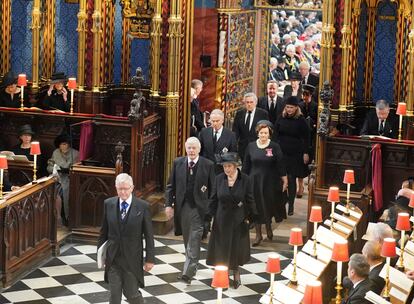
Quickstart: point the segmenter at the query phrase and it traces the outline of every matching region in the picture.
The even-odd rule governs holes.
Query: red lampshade
[[[385,238],[382,245],[381,250],[381,256],[384,257],[389,257],[391,258],[396,256],[396,242],[394,238]]]
[[[31,143],[30,154],[33,155],[40,155],[41,153],[40,147],[40,143],[36,141],[32,142]]]
[[[312,223],[318,222],[316,223],[322,222],[322,210],[320,206],[312,206],[311,213],[309,218],[309,222],[314,222]]]
[[[412,228],[411,227],[409,219],[409,214],[404,212],[400,212],[402,213],[398,213],[397,223],[396,225],[396,229],[400,231],[408,231]]]
[[[302,230],[301,228],[292,228],[290,232],[289,245],[296,246],[294,245],[299,246],[303,245]]]
[[[229,286],[228,267],[226,266],[215,266],[214,274],[211,286],[214,288],[228,288]]]
[[[307,284],[305,290],[303,301],[302,303],[305,304],[321,304],[323,303],[322,298],[322,285],[320,281],[312,281],[308,283]]]
[[[398,105],[397,109],[396,114],[399,115],[405,116],[406,114],[406,103],[402,102],[401,102],[399,103],[398,104]]]
[[[339,188],[337,187],[330,187],[329,189],[327,201],[332,202],[338,202],[340,201],[339,194]]]
[[[72,90],[76,89],[77,84],[76,83],[76,78],[69,78],[68,81],[68,89],[70,90],[74,89]]]
[[[21,87],[23,86],[27,86],[27,81],[26,74],[19,74],[18,76],[17,85]]]
[[[337,262],[345,262],[349,260],[348,243],[348,241],[343,239],[344,240],[336,240],[333,248],[331,260]]]
[[[410,197],[409,206],[409,207],[414,208],[414,193],[413,191]]]
[[[280,257],[278,254],[274,253],[268,256],[267,264],[266,268],[266,272],[269,273],[273,273],[275,274],[280,272]]]
[[[343,181],[343,183],[348,184],[355,184],[354,170],[345,170]]]
[[[6,155],[0,155],[0,169],[8,169],[8,165]]]

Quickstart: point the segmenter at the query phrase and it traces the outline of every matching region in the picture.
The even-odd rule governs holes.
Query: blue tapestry
[[[64,72],[69,77],[77,77],[78,49],[78,32],[76,31],[77,27],[77,15],[79,11],[79,5],[66,3],[65,1],[56,1],[55,41],[55,67],[54,72]]]
[[[32,79],[32,32],[30,28],[32,20],[32,1],[20,0],[12,0],[11,32],[12,32],[11,39],[11,69],[15,74],[24,73],[27,75],[28,79]]]
[[[359,34],[357,55],[356,78],[356,93],[355,98],[357,102],[363,102],[365,99],[364,93],[365,67],[365,54],[366,50],[367,30],[367,6],[364,0],[361,6],[361,11],[359,23]]]
[[[216,1],[214,0],[195,0],[195,5],[194,3],[195,8],[216,8]]]
[[[113,78],[114,84],[119,85],[121,81],[121,65],[122,43],[122,8],[120,5],[120,0],[116,0],[115,9],[114,32],[114,57]]]
[[[372,91],[373,101],[380,99],[384,99],[390,102],[394,103],[394,69],[396,61],[396,52],[397,12],[397,4],[387,1],[380,2],[377,8],[376,33],[374,55],[373,80],[373,84]]]
[[[150,44],[150,39],[133,39],[131,42],[131,48],[130,71],[130,77],[134,76],[137,67],[141,67],[145,78],[146,82],[149,83],[149,78]]]

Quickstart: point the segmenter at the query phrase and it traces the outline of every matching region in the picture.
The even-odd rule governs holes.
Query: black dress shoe
[[[293,204],[289,204],[288,211],[288,215],[291,216],[294,214],[294,208]]]
[[[263,240],[262,237],[260,238],[256,238],[252,244],[252,247],[258,247],[256,246],[260,245],[261,241]]]
[[[180,281],[181,281],[187,284],[187,285],[191,285],[191,278],[190,278],[186,275],[182,275]]]
[[[239,279],[235,280],[233,282],[233,287],[234,289],[238,289],[241,285],[241,280]]]

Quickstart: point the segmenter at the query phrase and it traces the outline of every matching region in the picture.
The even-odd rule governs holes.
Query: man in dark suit
[[[304,85],[310,85],[314,87],[315,88],[313,94],[316,100],[318,98],[318,94],[319,88],[318,90],[319,84],[319,75],[310,72],[310,65],[308,61],[304,61],[300,63],[299,68],[299,73],[301,74],[302,78],[301,84]]]
[[[224,127],[224,113],[219,109],[214,109],[210,115],[211,127],[205,128],[201,131],[199,135],[199,139],[201,143],[201,151],[200,155],[212,161],[216,164],[216,160],[218,155],[228,152],[237,152],[237,146],[235,134],[231,130]],[[223,172],[223,167],[220,165],[216,165],[216,174]]]
[[[369,278],[372,284],[372,291],[380,296],[385,284],[385,280],[379,275],[385,263],[384,259],[381,255],[381,243],[373,241],[369,241],[365,243],[365,244],[362,250],[362,254],[366,257],[368,262],[370,266]]]
[[[184,265],[182,273],[178,278],[189,285],[196,273],[200,256],[200,245],[205,223],[212,221],[208,213],[215,184],[214,163],[207,159],[199,155],[201,147],[200,141],[195,137],[189,137],[185,144],[187,156],[175,159],[169,181],[166,187],[166,214],[168,218],[174,217],[175,231],[175,235],[183,235],[186,259]]]
[[[384,100],[377,100],[376,105],[375,111],[369,112],[366,117],[362,128],[359,135],[378,135],[387,137],[392,138],[397,138],[398,134],[398,121],[394,113],[390,113],[390,108],[388,102]]]
[[[257,139],[257,135],[255,129],[257,122],[261,120],[269,120],[267,112],[261,108],[257,108],[257,96],[253,93],[248,93],[244,95],[244,103],[245,107],[237,112],[235,116],[232,129],[236,136],[236,139],[238,143],[238,151],[241,158],[244,159],[244,153],[246,148],[249,143]]]
[[[342,301],[343,304],[368,304],[371,302],[367,300],[365,298],[366,293],[371,290],[371,282],[368,277],[370,267],[368,263],[366,258],[361,254],[355,252],[350,258],[348,265],[348,278],[352,281],[353,287],[349,291],[347,299]]]
[[[201,111],[199,107],[199,96],[203,88],[203,84],[201,80],[195,79],[193,79],[191,83],[191,94],[190,98],[191,102],[191,113],[190,132],[190,136],[197,136],[200,131],[204,128],[205,128],[204,121],[203,113]]]
[[[279,86],[277,81],[273,80],[269,80],[267,83],[267,95],[259,98],[257,107],[263,109],[268,112],[269,120],[275,125],[276,120],[281,116],[284,108],[284,103],[282,98],[277,95],[278,90]]]
[[[144,279],[143,270],[150,271],[154,265],[154,244],[151,215],[148,203],[143,200],[136,198],[133,194],[134,187],[132,178],[128,174],[122,173],[116,177],[115,185],[118,196],[106,199],[104,202],[104,212],[103,221],[98,242],[98,249],[106,242],[105,281],[109,283],[110,295],[110,304],[121,304],[122,292],[130,303],[139,304],[144,303],[139,287],[144,288]],[[143,254],[143,236],[145,239],[145,265]]]

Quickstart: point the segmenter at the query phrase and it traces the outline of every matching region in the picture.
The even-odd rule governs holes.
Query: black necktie
[[[126,216],[126,212],[129,204],[125,201],[124,200],[121,204],[121,219],[124,220]]]
[[[380,122],[379,131],[379,135],[383,135],[384,131],[384,122],[382,119]]]
[[[273,112],[275,108],[275,103],[273,97],[271,100],[270,112]]]
[[[213,139],[213,143],[216,144],[217,142],[217,133],[218,133],[215,129]]]
[[[193,169],[195,165],[195,162],[191,161],[190,161],[189,165],[189,169],[190,175],[193,175]]]
[[[251,111],[248,111],[248,113],[246,121],[246,125],[248,130],[250,131],[250,125],[251,115]]]

